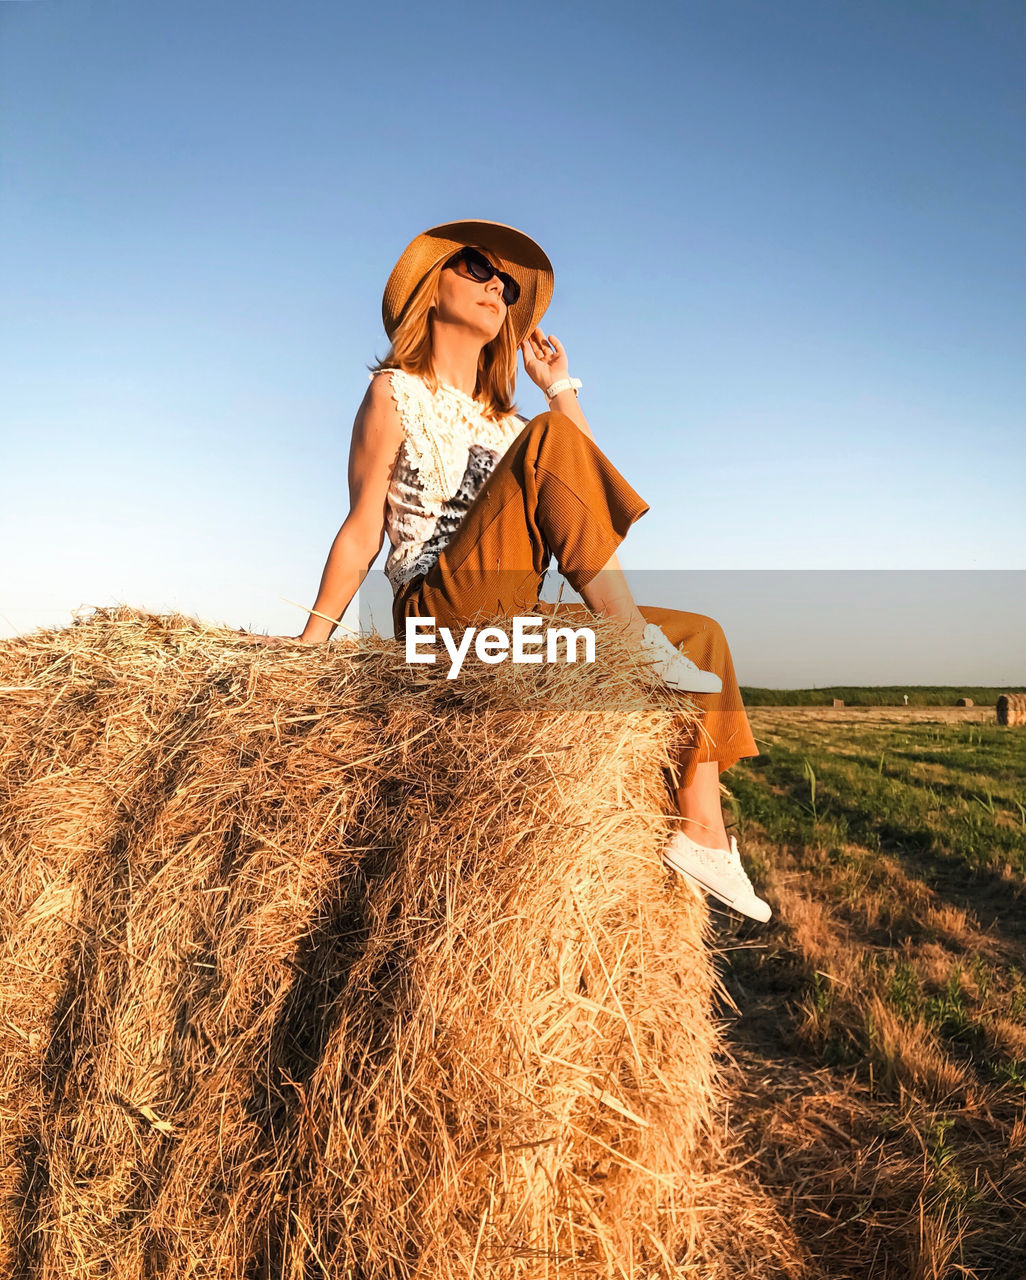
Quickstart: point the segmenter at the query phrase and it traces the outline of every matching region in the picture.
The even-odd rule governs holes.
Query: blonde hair
[[[389,353],[375,364],[366,366],[372,373],[393,367],[421,376],[432,392],[437,390],[438,380],[434,372],[429,313],[435,297],[436,287],[449,256],[430,269],[414,291],[403,311],[401,320],[392,338]],[[518,345],[514,333],[510,311],[508,307],[501,329],[494,339],[485,344],[479,356],[474,398],[481,402],[484,416],[495,419],[517,412],[513,396],[516,378]],[[490,259],[496,267],[508,270],[506,264],[492,253]]]

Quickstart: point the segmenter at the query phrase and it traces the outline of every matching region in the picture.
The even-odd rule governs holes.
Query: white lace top
[[[395,368],[370,373],[370,377],[387,376],[406,436],[392,473],[387,495],[386,528],[392,546],[383,568],[394,593],[412,577],[428,571],[455,532],[476,496],[499,460],[520,433],[527,420],[513,413],[497,421],[487,418],[474,398],[441,382],[433,394],[421,377]]]

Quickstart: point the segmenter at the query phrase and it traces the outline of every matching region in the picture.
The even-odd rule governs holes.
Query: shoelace
[[[684,666],[689,672],[698,672],[699,670],[697,664],[678,651],[675,651],[676,657]]]
[[[736,842],[732,837],[731,842],[730,860],[732,865],[740,878],[749,891],[755,893],[754,887],[741,861],[740,856],[737,850]]]
[[[675,660],[683,666],[684,670],[691,672],[698,671],[697,665],[676,648],[660,629],[656,629],[647,635],[644,641],[646,649],[654,655],[654,662],[661,658],[671,661]]]
[[[680,843],[688,842],[685,846],[692,855],[705,865],[711,867],[722,867],[724,860],[732,871],[736,872],[744,884],[751,890],[751,882],[745,871],[736,846],[736,841],[732,840],[728,850],[714,850],[690,840],[690,837],[685,837]]]
[[[721,866],[723,858],[727,856],[725,851],[714,850],[690,840],[687,836],[680,832],[680,839],[673,842],[700,862],[712,867]]]

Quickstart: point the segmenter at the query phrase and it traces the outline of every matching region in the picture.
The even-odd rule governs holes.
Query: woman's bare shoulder
[[[394,378],[397,381],[403,377],[403,371],[396,368],[387,367],[380,369],[374,369],[369,375],[369,382],[368,393],[374,395],[388,394]]]
[[[354,441],[358,438],[364,440],[376,438],[386,440],[401,439],[404,433],[400,402],[402,397],[397,397],[396,392],[397,387],[392,378],[381,374],[402,375],[402,370],[385,369],[374,371],[357,414],[354,426]]]
[[[373,370],[369,375],[371,386],[393,382],[397,383],[422,385],[422,380],[416,375],[396,366],[389,366]]]
[[[368,402],[392,403],[400,409],[421,403],[425,399],[426,388],[421,378],[400,368],[390,367],[373,371],[368,391]]]

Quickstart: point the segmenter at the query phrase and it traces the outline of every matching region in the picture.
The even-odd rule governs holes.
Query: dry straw
[[[401,1278],[776,1276],[804,1274],[791,1232],[743,1170],[724,1163],[717,1064],[716,980],[704,902],[659,866],[667,800],[663,770],[685,725],[674,697],[642,696],[629,666],[592,670],[466,666],[459,682],[404,663],[396,642],[373,637],[314,647],[254,650],[225,629],[119,608],[0,644],[0,838],[0,1276],[49,1280]]]

